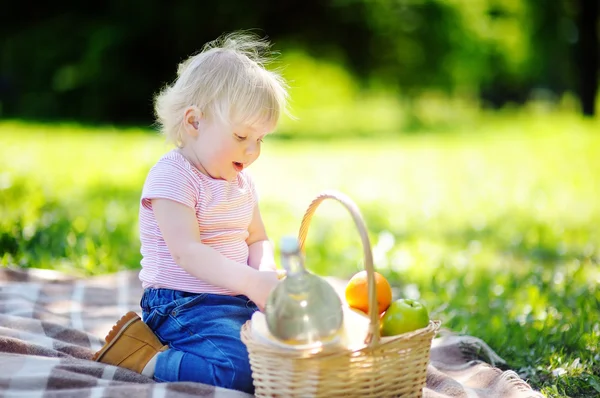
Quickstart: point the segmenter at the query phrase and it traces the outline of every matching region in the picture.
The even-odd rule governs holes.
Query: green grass
[[[600,127],[597,122],[585,122],[573,116],[537,117],[506,116],[490,118],[467,132],[457,129],[453,133],[404,136],[394,139],[307,141],[267,139],[261,160],[251,168],[261,195],[261,208],[270,236],[276,243],[283,234],[296,233],[305,209],[319,191],[337,189],[349,195],[359,206],[369,229],[377,269],[391,281],[396,296],[418,297],[447,328],[482,338],[526,380],[550,397],[587,397],[600,395],[600,226]],[[145,174],[154,161],[168,149],[161,138],[142,130],[119,131],[108,128],[86,129],[75,126],[52,126],[5,122],[0,125],[0,262],[5,265],[51,268],[90,276],[139,266],[140,259],[137,232],[138,201]],[[319,274],[347,277],[362,268],[360,241],[347,211],[337,203],[329,200],[321,204],[310,226],[307,250],[308,266]]]

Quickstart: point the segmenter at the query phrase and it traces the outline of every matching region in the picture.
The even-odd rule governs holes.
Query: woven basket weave
[[[348,209],[354,220],[360,234],[364,250],[364,265],[366,270],[369,290],[369,331],[365,339],[365,348],[351,350],[342,348],[332,351],[323,351],[308,355],[304,352],[283,349],[253,338],[250,320],[242,327],[241,337],[248,349],[257,397],[321,397],[325,398],[338,397],[421,397],[426,378],[431,342],[440,325],[439,321],[433,321],[425,328],[393,337],[380,338],[379,329],[379,317],[377,313],[376,288],[374,281],[374,271],[371,247],[363,218],[354,202],[344,194],[333,191],[326,191],[317,196],[310,205],[303,218],[299,234],[299,245],[303,251],[310,221],[318,205],[326,199],[334,199],[341,203]]]

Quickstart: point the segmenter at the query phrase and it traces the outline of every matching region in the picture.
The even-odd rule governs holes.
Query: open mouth
[[[239,172],[243,170],[244,166],[243,163],[237,162],[233,162],[233,167],[234,165],[235,170]]]

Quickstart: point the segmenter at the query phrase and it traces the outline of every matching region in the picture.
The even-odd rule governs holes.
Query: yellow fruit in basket
[[[370,318],[363,312],[352,308],[346,305],[343,306],[344,316],[344,338],[346,347],[351,349],[356,348],[363,347],[365,339],[369,332]]]
[[[368,292],[367,271],[360,271],[353,276],[346,285],[345,292],[345,298],[349,307],[356,309],[368,314],[369,308]],[[392,301],[392,290],[390,285],[386,278],[375,271],[374,275],[376,290],[376,296],[378,307],[378,314],[384,313]]]
[[[410,299],[399,299],[391,303],[391,304],[381,319],[380,324],[380,331],[382,336],[392,336],[405,333],[426,327],[429,323],[429,317],[427,309],[418,301]]]

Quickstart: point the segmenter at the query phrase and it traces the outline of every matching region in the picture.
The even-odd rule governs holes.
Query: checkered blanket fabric
[[[0,268],[0,397],[156,397],[173,398],[212,397],[217,398],[250,397],[244,393],[197,383],[159,383],[129,370],[92,361],[92,356],[104,343],[104,337],[116,321],[126,312],[132,310],[140,313],[139,302],[142,292],[137,270],[124,271],[108,275],[85,278],[79,278],[49,270],[10,268]],[[543,396],[534,390],[514,372],[498,369],[504,362],[486,343],[475,337],[442,332],[433,342],[426,386],[423,391],[423,398],[466,397],[495,397],[538,398]]]

